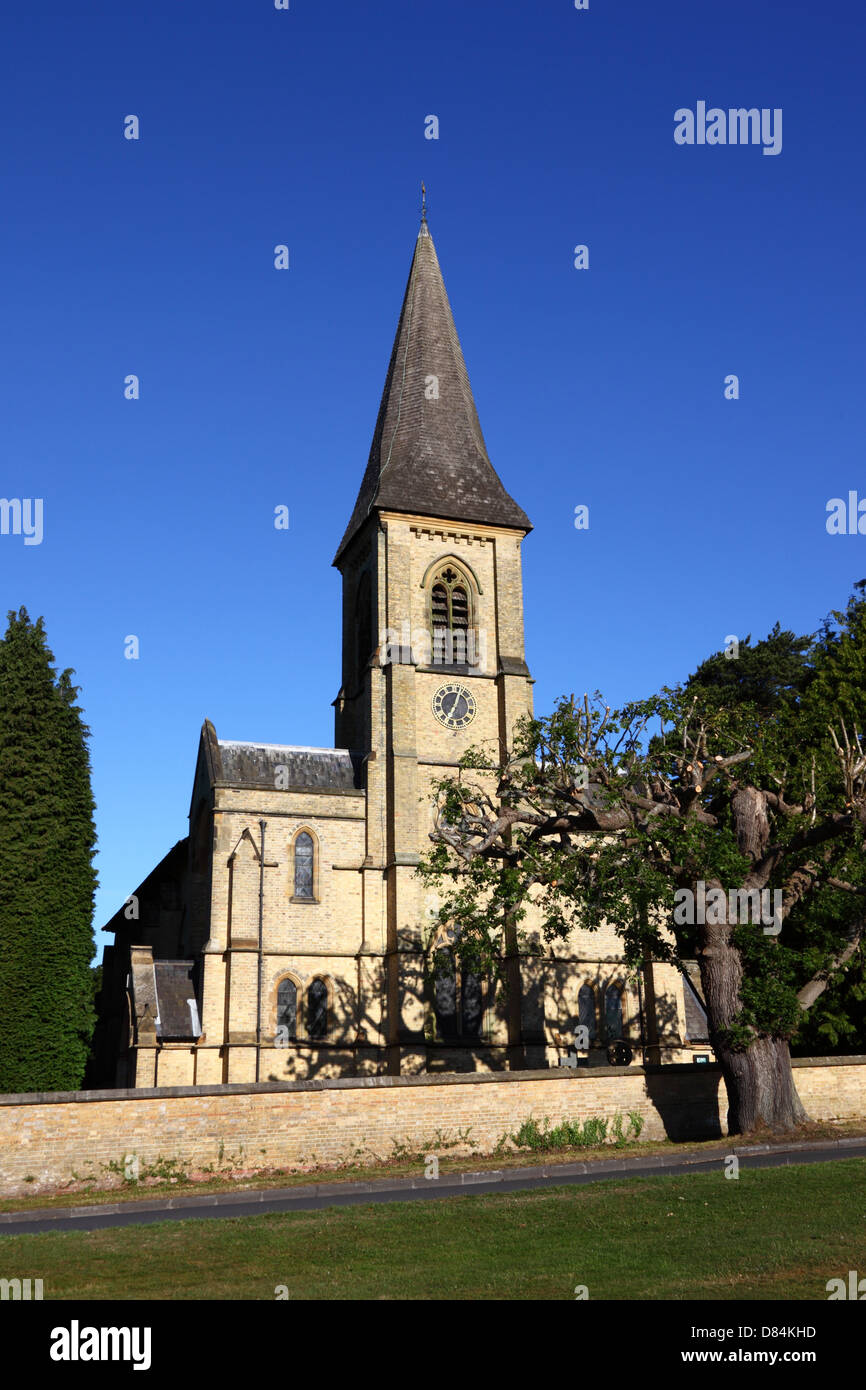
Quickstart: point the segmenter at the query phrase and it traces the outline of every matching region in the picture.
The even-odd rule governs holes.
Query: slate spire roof
[[[373,509],[412,513],[459,521],[482,523],[531,530],[530,520],[504,488],[488,456],[433,240],[424,216],[417,239],[368,462],[352,516],[337,553],[335,564]]]

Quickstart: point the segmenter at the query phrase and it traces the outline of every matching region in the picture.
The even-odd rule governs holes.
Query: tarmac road
[[[448,1197],[522,1191],[664,1175],[681,1175],[718,1170],[733,1153],[744,1168],[767,1168],[866,1156],[866,1138],[855,1138],[784,1145],[731,1146],[671,1155],[578,1162],[513,1169],[449,1173],[436,1180],[419,1177],[358,1182],[327,1182],[287,1188],[181,1197],[164,1197],[95,1206],[0,1213],[0,1236],[55,1231],[85,1231],[166,1221],[239,1217],[295,1211],[321,1210],[327,1207],[438,1199]]]

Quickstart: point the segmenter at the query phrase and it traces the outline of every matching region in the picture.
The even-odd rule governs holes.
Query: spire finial
[[[426,224],[427,219],[426,188],[424,182],[422,181],[421,189],[422,191],[422,202],[421,213],[422,223]]]

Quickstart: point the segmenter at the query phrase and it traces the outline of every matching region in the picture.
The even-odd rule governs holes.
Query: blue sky
[[[774,623],[811,632],[866,573],[866,536],[828,536],[827,500],[865,489],[864,401],[863,9],[857,4],[606,0],[525,2],[292,0],[287,12],[267,0],[72,5],[7,0],[0,21],[0,252],[4,271],[0,371],[1,496],[44,499],[43,543],[0,535],[2,605],[43,615],[58,667],[73,666],[90,728],[99,843],[98,927],[184,833],[200,723],[209,716],[221,737],[329,746],[340,673],[340,576],[329,566],[361,482],[417,229],[420,180],[428,184],[429,216],[493,464],[536,527],[524,545],[526,645],[540,713],[561,693],[601,688],[612,705],[683,678],[730,634],[762,636]],[[674,112],[698,105],[782,109],[783,147],[676,145]],[[291,269],[275,271],[273,247],[288,244]],[[140,376],[140,400],[123,399],[127,374]],[[140,140],[123,139],[126,115],[140,117]],[[589,270],[573,268],[575,245],[589,246]],[[273,529],[278,504],[290,508],[290,530]],[[575,505],[590,507],[589,530],[574,528]],[[738,375],[740,399],[724,399],[725,376]],[[140,659],[124,659],[126,635],[140,638]],[[425,140],[425,116],[439,116],[439,140]]]

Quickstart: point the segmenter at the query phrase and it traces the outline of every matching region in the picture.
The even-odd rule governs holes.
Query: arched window
[[[475,631],[472,625],[472,612],[471,591],[467,580],[454,566],[447,564],[434,576],[430,592],[430,610],[432,641],[431,665],[477,665],[479,658]]]
[[[615,987],[608,987],[605,992],[605,1035],[608,1042],[621,1039],[623,1035],[623,1021],[622,998],[620,990]]]
[[[476,1039],[480,1037],[483,1012],[482,985],[479,977],[472,972],[464,970],[461,974],[461,1035],[464,1040]]]
[[[295,1039],[297,1035],[297,987],[294,981],[287,977],[280,981],[277,993],[277,1027],[286,1029],[288,1039]]]
[[[594,1042],[597,1034],[596,1021],[596,1007],[595,992],[589,984],[584,984],[579,991],[578,998],[578,1025],[586,1027],[590,1043]]]
[[[307,991],[307,1034],[312,1039],[320,1039],[325,1037],[328,1031],[328,988],[324,980],[317,978],[312,981]]]
[[[440,947],[433,952],[433,1004],[440,1038],[447,1042],[471,1042],[480,1039],[483,1019],[483,988],[481,978],[456,962],[454,953],[449,947]]]
[[[433,984],[434,1000],[434,1009],[440,1035],[444,1040],[454,1040],[458,1037],[457,979],[453,952],[449,949],[439,949],[434,952],[433,960],[434,972]]]
[[[293,855],[294,890],[293,895],[295,900],[314,901],[314,846],[312,837],[307,831],[301,831],[294,840]]]

